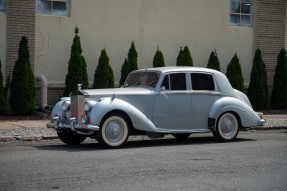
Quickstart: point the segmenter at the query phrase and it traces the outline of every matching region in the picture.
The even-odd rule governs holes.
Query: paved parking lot
[[[258,130],[254,132],[240,132],[237,141],[229,143],[216,143],[211,134],[195,134],[185,141],[179,141],[170,137],[158,140],[142,140],[141,136],[130,141],[123,149],[104,149],[92,140],[88,140],[78,146],[68,146],[57,140],[29,142],[0,143],[0,190],[102,190],[269,190],[286,190],[287,184],[287,130]]]

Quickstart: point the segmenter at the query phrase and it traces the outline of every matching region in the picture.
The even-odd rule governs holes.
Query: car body
[[[72,93],[71,97],[62,98],[54,107],[51,114],[52,118],[52,122],[47,126],[56,129],[61,140],[68,144],[76,144],[80,143],[87,137],[95,138],[104,145],[111,147],[118,147],[123,145],[131,134],[145,134],[156,139],[162,137],[166,134],[171,134],[178,138],[187,138],[191,133],[206,132],[212,132],[217,139],[221,141],[230,141],[235,139],[240,128],[256,126],[262,125],[265,121],[262,117],[262,113],[255,112],[245,94],[233,88],[225,75],[218,71],[206,68],[192,67],[162,67],[137,70],[130,73],[122,88],[103,89],[94,89],[78,90]]]

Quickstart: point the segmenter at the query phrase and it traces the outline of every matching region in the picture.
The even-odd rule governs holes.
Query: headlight
[[[70,110],[70,101],[64,101],[62,104],[62,110],[67,112],[68,111]]]
[[[88,123],[87,122],[87,116],[83,115],[82,114],[81,119],[82,124]]]
[[[95,101],[85,101],[83,105],[83,107],[85,111],[89,111],[93,108],[96,103]]]

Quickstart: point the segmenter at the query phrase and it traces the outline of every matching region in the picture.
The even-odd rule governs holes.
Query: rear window
[[[191,77],[192,87],[193,90],[203,90],[214,91],[215,89],[214,83],[213,76],[209,74],[195,73],[191,73]]]

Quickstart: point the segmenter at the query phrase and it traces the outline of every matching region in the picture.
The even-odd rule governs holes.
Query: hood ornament
[[[77,84],[79,92],[81,89],[82,84]]]

